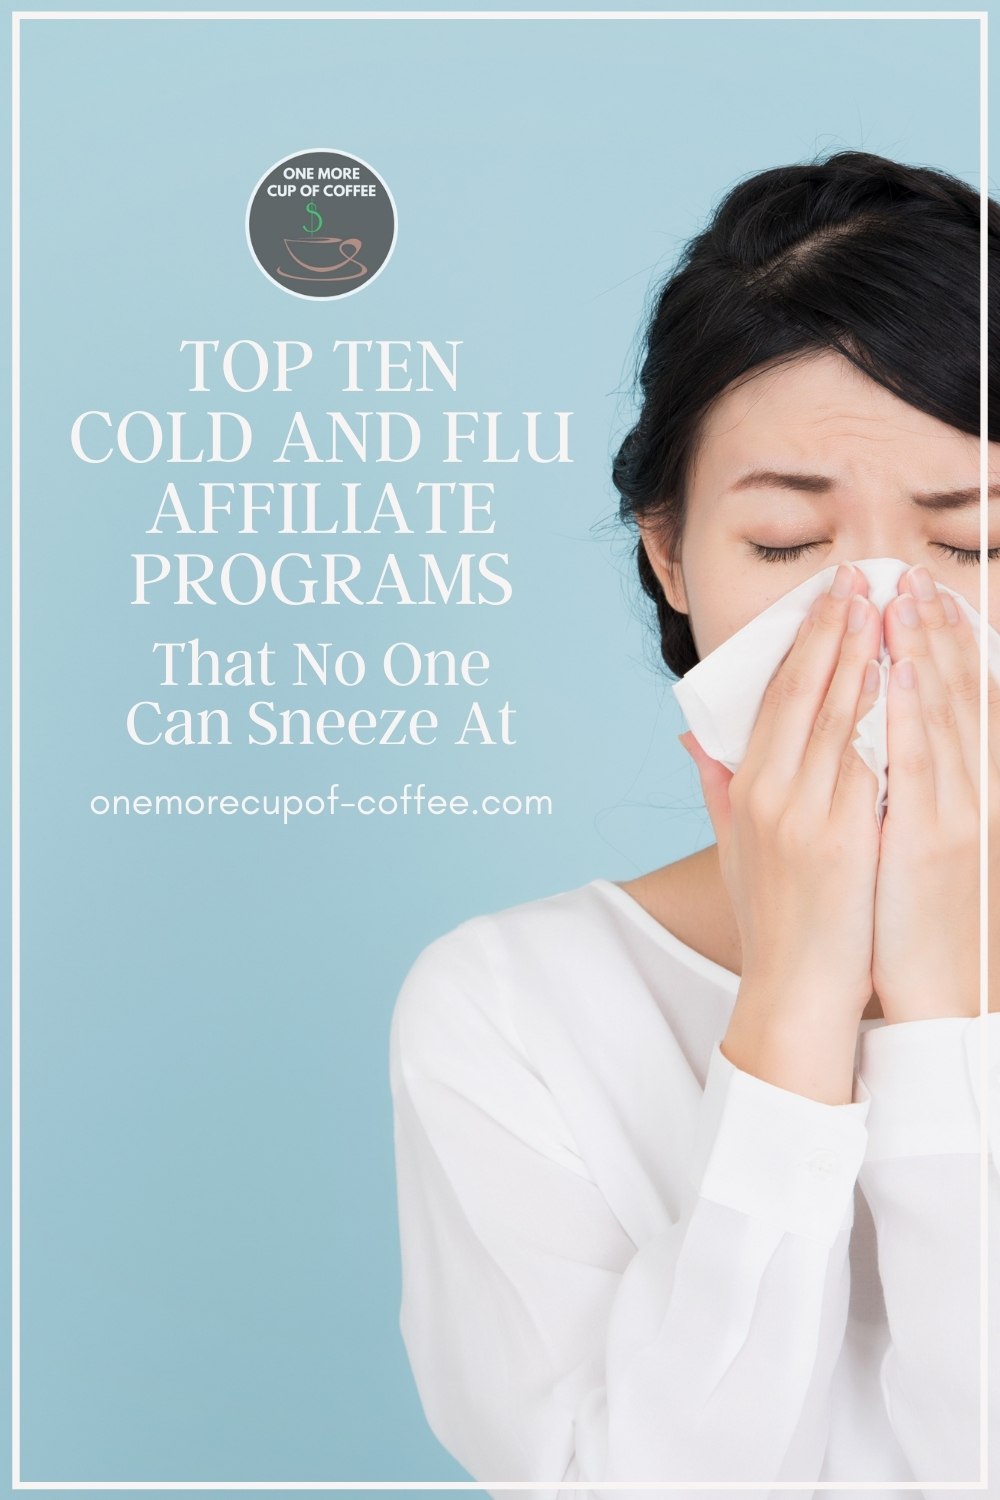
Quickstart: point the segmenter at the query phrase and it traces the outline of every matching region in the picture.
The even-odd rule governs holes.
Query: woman
[[[697,764],[717,843],[632,881],[605,880],[466,921],[425,948],[408,972],[393,1017],[391,1053],[403,1270],[402,1330],[429,1425],[478,1481],[529,1480],[551,1495],[563,1481],[813,1482],[970,1481],[980,1477],[980,1042],[989,1034],[1000,1057],[996,1016],[979,1019],[979,653],[971,627],[938,581],[979,607],[979,196],[959,180],[856,151],[762,173],[734,188],[661,290],[647,330],[640,415],[614,462],[623,518],[639,525],[639,577],[656,604],[664,663],[679,676],[792,587],[836,562],[888,556],[912,563],[882,619],[857,568],[841,567],[771,680],[744,762],[733,776],[682,735]],[[875,780],[850,743],[874,696],[866,665],[879,655],[883,628],[888,653],[889,803],[881,833],[872,814]],[[1000,1144],[994,1122],[988,1175],[992,1226],[1000,1219]],[[991,926],[1000,942],[998,840],[991,839]],[[999,210],[989,203],[990,287],[996,287]],[[995,298],[990,297],[990,396],[996,384]],[[999,1288],[991,1299],[990,1348],[1000,1346]],[[991,721],[990,813],[999,805]],[[1000,622],[1000,597],[991,581],[989,621]]]

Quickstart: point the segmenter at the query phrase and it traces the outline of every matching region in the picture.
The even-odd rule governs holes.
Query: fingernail
[[[912,659],[906,658],[896,664],[895,671],[900,685],[906,688],[913,688],[915,684],[915,672]]]
[[[846,598],[851,592],[854,574],[853,566],[848,563],[841,563],[838,568],[831,585],[830,591],[833,596],[839,598]]]
[[[899,617],[906,626],[913,627],[919,624],[919,616],[915,602],[909,594],[905,592],[898,596],[899,601],[897,607]]]
[[[863,686],[863,692],[867,694],[873,693],[878,685],[880,674],[879,665],[877,661],[870,658],[867,664]]]
[[[862,628],[867,618],[868,610],[868,604],[866,598],[861,595],[856,595],[851,604],[848,617],[847,628],[848,632],[855,633]]]
[[[957,623],[959,619],[959,609],[953,596],[942,591],[941,596],[942,606],[947,617],[950,623]]]
[[[920,600],[929,601],[935,596],[935,586],[927,569],[921,565],[919,565],[910,570],[909,576],[914,592]]]

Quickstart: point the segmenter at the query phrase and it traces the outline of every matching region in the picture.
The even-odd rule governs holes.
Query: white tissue
[[[671,686],[692,732],[707,754],[735,772],[744,759],[766,687],[795,638],[814,598],[830,586],[837,564],[831,565],[791,590],[698,663]],[[878,779],[874,812],[881,827],[887,803],[887,692],[890,661],[883,634],[879,649],[880,679],[877,701],[858,723],[853,746]],[[868,578],[868,597],[882,613],[896,593],[898,580],[911,565],[894,558],[875,558],[853,563]],[[989,673],[1000,682],[1000,634],[986,622]],[[982,643],[981,617],[962,596],[940,582],[937,586],[952,595],[969,620],[977,640]]]

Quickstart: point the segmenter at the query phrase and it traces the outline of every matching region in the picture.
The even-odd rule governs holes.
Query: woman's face
[[[672,567],[656,534],[643,524],[641,530],[650,559],[673,608],[688,614],[697,652],[703,658],[794,586],[834,563],[886,556],[927,567],[932,577],[964,596],[974,609],[979,610],[979,441],[900,401],[838,354],[826,352],[762,370],[718,397],[704,418],[689,485],[684,533]],[[1000,629],[1000,563],[990,568],[988,621]],[[972,490],[972,503],[948,507],[916,503],[919,498]],[[989,505],[988,546],[1000,546],[1000,487]],[[988,444],[989,484],[1000,481],[1000,443]],[[799,549],[770,560],[757,549]],[[972,557],[955,556],[951,548],[974,552]]]

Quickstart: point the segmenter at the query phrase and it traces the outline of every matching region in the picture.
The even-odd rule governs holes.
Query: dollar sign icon
[[[322,228],[323,222],[323,218],[315,204],[309,203],[306,208],[307,214],[313,217],[317,221],[307,226],[302,226],[304,232],[312,234],[317,232]]]

